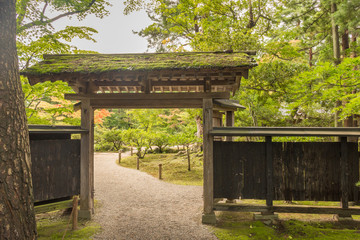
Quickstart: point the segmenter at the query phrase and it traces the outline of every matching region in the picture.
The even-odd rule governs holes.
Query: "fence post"
[[[348,156],[347,141],[347,137],[341,137],[341,157],[340,161],[341,175],[341,194],[342,192],[341,199],[341,206],[343,209],[347,209],[348,207],[348,194],[349,196],[348,187],[349,183],[348,178],[349,173],[348,172]]]
[[[122,153],[120,148],[118,152],[119,162],[118,160],[119,164],[121,163],[121,159],[122,155],[121,156]]]
[[[162,177],[162,164],[159,164],[159,178],[161,181]]]
[[[72,219],[72,230],[76,230],[78,225],[78,196],[74,196],[73,201],[72,214],[73,212]]]
[[[272,138],[271,136],[267,136],[265,137],[266,143],[266,170],[267,188],[267,192],[266,203],[267,207],[272,207],[273,205],[273,163],[272,144]]]

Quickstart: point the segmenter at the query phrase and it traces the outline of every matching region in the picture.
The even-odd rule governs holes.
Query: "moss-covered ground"
[[[36,215],[36,218],[38,237],[39,240],[58,239],[70,239],[74,240],[77,239],[79,240],[92,239],[94,235],[100,232],[101,228],[99,224],[92,221],[79,220],[77,230],[72,231],[72,225],[70,221],[71,216],[70,212],[62,210],[57,210],[51,212],[39,214]]]
[[[216,212],[218,222],[215,226],[211,227],[217,237],[221,240],[228,240],[257,239],[261,240],[274,239],[326,239],[330,240],[334,239],[360,239],[360,216],[352,216],[355,221],[348,223],[343,223],[335,221],[333,215],[307,214],[301,214],[287,213],[279,214],[279,220],[273,223],[268,224],[260,221],[253,221],[253,213],[248,213]],[[187,171],[187,159],[185,154],[147,154],[145,158],[140,160],[140,170],[148,173],[155,177],[158,177],[158,165],[163,163],[163,180],[171,183],[191,185],[202,185],[202,157],[196,154],[192,154],[192,171]],[[295,201],[288,203],[281,201],[274,201],[274,205],[300,205],[323,206],[338,206],[340,202],[304,201]],[[136,168],[136,156],[123,158],[120,165],[125,167]],[[250,199],[241,201],[242,204],[265,204],[265,200],[256,200]]]
[[[280,215],[280,220],[273,223],[266,224],[266,222],[256,221],[252,221],[252,213],[232,213],[222,212],[217,214],[218,224],[212,228],[219,240],[246,239],[256,239],[260,240],[275,239],[296,239],[300,240],[305,239],[319,239],[329,240],[344,239],[351,240],[360,239],[360,224],[357,220],[351,223],[342,223],[335,221],[322,221],[321,219],[310,221],[305,216],[298,216],[297,220],[293,219],[285,220]]]

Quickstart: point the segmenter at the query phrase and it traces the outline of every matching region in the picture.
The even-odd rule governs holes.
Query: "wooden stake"
[[[78,196],[74,196],[73,199],[72,218],[72,230],[76,230],[78,225]]]
[[[190,154],[189,146],[187,144],[186,148],[187,152],[188,166],[188,171],[191,171],[191,167]]]
[[[118,161],[120,165],[121,162],[121,149],[119,149],[118,153],[119,159]]]
[[[162,177],[162,164],[159,164],[159,178],[161,181]]]
[[[139,157],[137,157],[137,170],[139,170]]]

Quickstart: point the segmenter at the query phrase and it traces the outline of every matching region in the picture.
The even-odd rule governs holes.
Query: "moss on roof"
[[[247,66],[250,68],[257,63],[246,53],[214,53],[192,52],[186,53],[171,53],[127,54],[89,54],[55,55],[44,55],[44,60],[28,68],[21,73],[25,75],[42,75],[64,73],[100,73],[112,71],[124,72],[129,71],[141,71],[164,70],[188,69],[240,67]]]

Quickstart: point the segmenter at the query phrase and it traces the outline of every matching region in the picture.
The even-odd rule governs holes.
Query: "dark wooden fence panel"
[[[230,142],[214,142],[214,194],[215,198],[219,198],[223,197],[236,199],[240,196],[246,196],[246,198],[256,198],[260,196],[262,199],[266,197],[266,185],[264,185],[266,177],[265,172],[265,145],[261,143],[245,142],[241,144],[237,144]]]
[[[340,143],[325,143],[321,142],[301,143],[276,143],[272,143],[273,149],[273,160],[274,174],[273,178],[274,192],[274,199],[281,200],[296,200],[339,201],[341,196],[340,167]],[[245,198],[266,199],[266,182],[265,143],[253,142],[214,142],[214,198]],[[357,200],[358,196],[358,191],[355,185],[359,178],[359,166],[358,147],[356,143],[348,143],[349,165],[349,200]]]
[[[35,202],[54,199],[76,195],[80,193],[80,140],[66,140],[62,139],[60,140],[34,140],[30,141],[32,164],[32,176]]]

